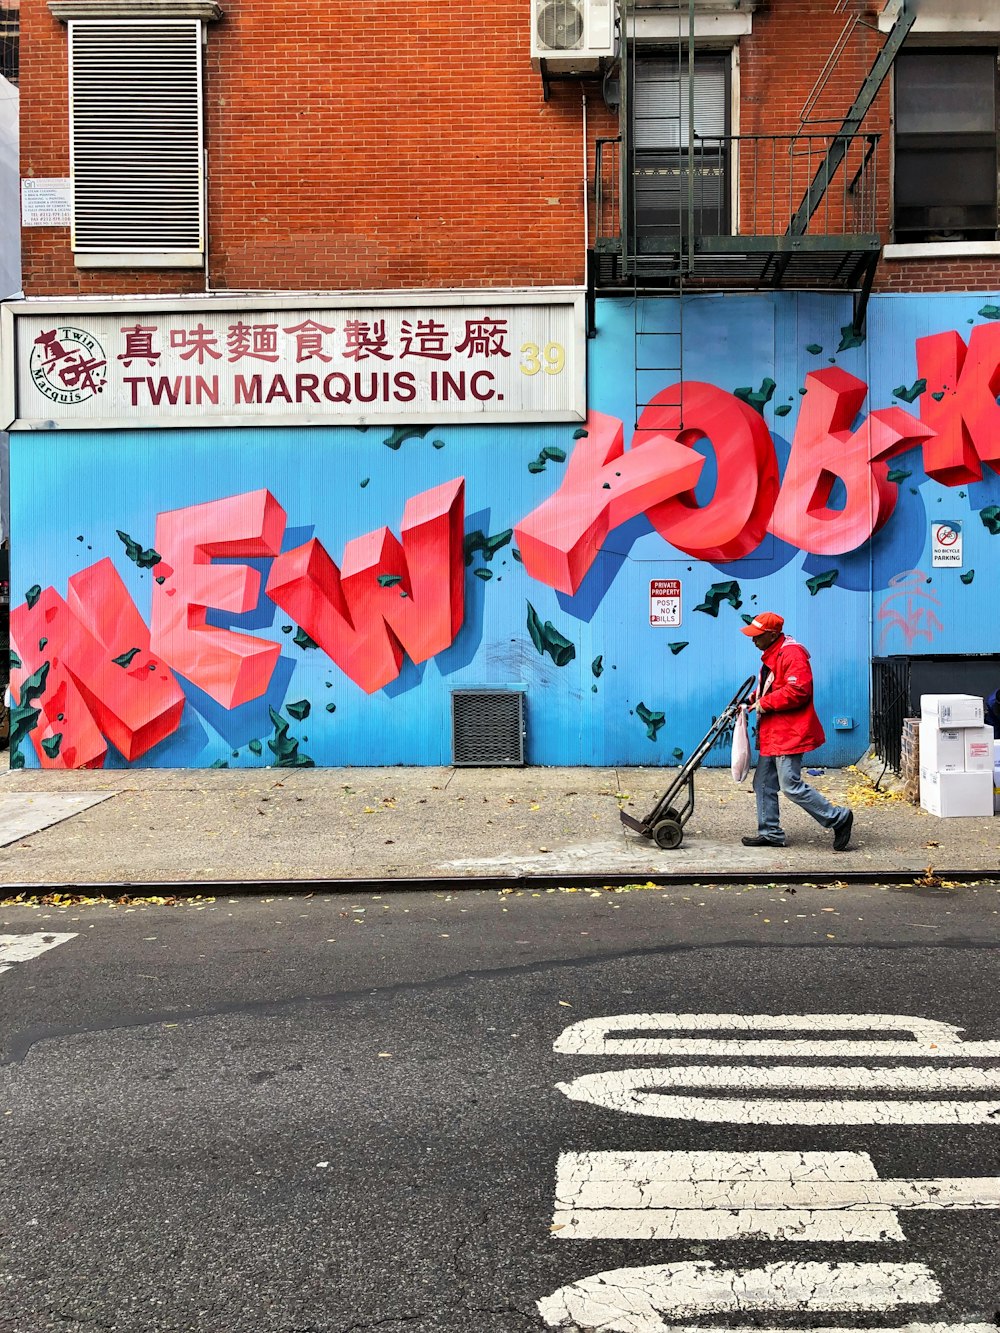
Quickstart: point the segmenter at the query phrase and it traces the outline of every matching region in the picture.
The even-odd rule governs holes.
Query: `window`
[[[902,51],[897,58],[895,72],[894,223],[896,242],[993,241],[997,236],[997,50],[988,48]]]
[[[70,157],[73,186],[72,246],[78,266],[197,266],[203,263],[205,219],[202,93],[202,24],[199,19],[125,20],[110,18],[69,22],[70,120]]]
[[[677,56],[649,54],[635,57],[630,139],[633,188],[632,213],[637,251],[653,250],[687,233],[689,184],[694,200],[694,230],[697,235],[728,235],[730,231],[728,176],[728,55],[697,55],[694,72],[693,160],[689,161],[689,76],[686,61],[679,62]]]

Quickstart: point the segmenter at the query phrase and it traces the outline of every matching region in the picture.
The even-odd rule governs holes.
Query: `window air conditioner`
[[[597,71],[602,57],[610,57],[614,52],[614,0],[531,0],[531,61],[536,70],[544,59],[548,70],[564,73],[585,73]]]

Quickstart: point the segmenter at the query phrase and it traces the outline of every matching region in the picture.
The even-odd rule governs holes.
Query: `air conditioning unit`
[[[596,71],[602,59],[614,54],[614,0],[531,0],[531,58],[533,67],[539,69],[543,60],[548,70],[561,73],[586,73]]]

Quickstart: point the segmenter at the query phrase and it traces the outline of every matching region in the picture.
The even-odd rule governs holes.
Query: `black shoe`
[[[780,848],[786,845],[785,840],[773,839],[760,835],[742,836],[741,842],[744,846],[751,847],[775,847]]]
[[[854,816],[849,809],[844,819],[834,829],[833,850],[839,852],[847,849],[850,842]]]

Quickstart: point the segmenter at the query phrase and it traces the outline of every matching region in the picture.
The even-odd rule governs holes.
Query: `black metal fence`
[[[872,664],[871,744],[876,754],[890,768],[898,774],[901,768],[901,749],[903,721],[909,712],[910,676],[910,659],[903,657],[891,658],[874,658]]]

